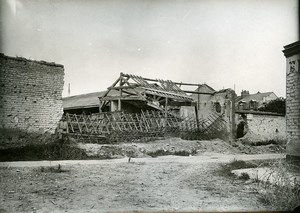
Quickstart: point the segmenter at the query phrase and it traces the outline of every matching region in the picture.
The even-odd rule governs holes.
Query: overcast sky
[[[98,1],[44,0],[1,0],[1,52],[10,56],[18,56],[63,64],[65,68],[65,83],[63,96],[67,96],[67,84],[71,83],[71,95],[79,94],[104,90],[112,84],[121,72],[140,75],[144,77],[166,79],[182,82],[197,83],[206,83],[217,90],[225,88],[235,88],[238,95],[242,89],[250,90],[250,93],[274,91],[278,96],[285,96],[285,58],[282,52],[283,46],[298,40],[298,6],[296,0],[186,0],[182,1],[170,0],[117,0]]]

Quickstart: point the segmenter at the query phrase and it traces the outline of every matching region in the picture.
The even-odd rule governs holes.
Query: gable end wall
[[[0,129],[17,129],[25,131],[29,133],[33,132],[42,133],[54,133],[58,123],[63,113],[62,98],[62,93],[64,81],[64,67],[61,65],[39,61],[34,61],[21,58],[16,58],[10,57],[0,54]]]

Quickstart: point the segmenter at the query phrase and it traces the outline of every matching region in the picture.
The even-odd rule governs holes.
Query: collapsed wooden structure
[[[74,136],[78,139],[82,139],[90,141],[101,141],[103,138],[106,142],[110,142],[132,141],[142,139],[150,139],[168,136],[176,136],[191,139],[205,139],[217,137],[219,132],[223,132],[226,123],[222,116],[223,115],[213,114],[206,119],[198,121],[194,118],[181,118],[168,113],[167,117],[164,112],[153,110],[151,111],[143,111],[140,113],[126,113],[122,112],[118,113],[100,113],[89,115],[66,114],[66,119],[68,124],[67,135]]]
[[[174,82],[167,80],[144,78],[143,77],[129,74],[120,73],[119,77],[108,89],[103,95],[102,97],[99,97],[100,104],[100,112],[112,112],[116,111],[135,112],[141,112],[141,110],[151,110],[168,111],[176,109],[181,106],[191,106],[194,101],[193,97],[186,94],[188,93],[198,93],[194,91],[184,91],[179,87],[183,83]],[[115,95],[117,91],[120,95]],[[212,93],[206,93],[210,95]]]
[[[118,141],[129,141],[148,138],[164,137],[169,135],[183,137],[183,138],[204,139],[219,137],[219,133],[223,132],[232,133],[233,116],[234,114],[231,106],[234,102],[231,100],[232,92],[226,90],[218,92],[206,85],[192,84],[166,80],[145,78],[140,76],[121,73],[118,79],[104,92],[99,95],[99,113],[85,114],[66,114],[68,125],[68,129],[67,134],[79,138],[93,140],[104,139],[109,142]],[[198,90],[188,91],[180,89],[182,85],[187,86],[196,86]],[[204,103],[200,110],[200,93]],[[202,112],[208,112],[204,117]],[[202,113],[200,117],[199,113]]]

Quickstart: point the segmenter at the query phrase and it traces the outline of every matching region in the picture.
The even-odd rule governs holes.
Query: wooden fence
[[[126,113],[122,112],[108,113],[97,113],[89,115],[81,114],[82,115],[70,114],[66,114],[66,119],[68,124],[67,133],[70,136],[85,140],[94,141],[102,141],[111,143],[118,141],[130,141],[142,139],[151,139],[169,136],[173,136],[197,139],[209,138],[209,135],[213,135],[217,132],[222,131],[225,127],[225,122],[222,115],[215,114],[211,114],[207,119],[197,120],[194,118],[184,118],[171,114],[166,114],[160,111],[143,111],[140,113]]]

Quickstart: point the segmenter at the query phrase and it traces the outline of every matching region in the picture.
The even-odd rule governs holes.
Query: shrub
[[[243,180],[249,180],[250,178],[248,174],[243,172],[242,174],[241,172],[241,176],[239,178]]]
[[[276,99],[271,101],[264,106],[258,109],[259,111],[272,112],[281,114],[285,114],[286,102],[287,101],[283,98],[278,98]]]
[[[282,161],[274,162],[268,166],[271,172],[266,175],[263,181],[260,181],[258,185],[258,190],[260,197],[259,197],[261,201],[271,206],[272,206],[278,210],[285,210],[290,211],[297,207],[300,203],[300,181],[299,177],[300,167],[292,164],[287,163],[285,160],[280,160]],[[298,179],[296,178],[298,175]]]

